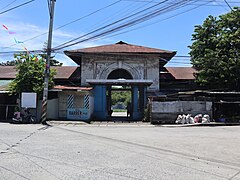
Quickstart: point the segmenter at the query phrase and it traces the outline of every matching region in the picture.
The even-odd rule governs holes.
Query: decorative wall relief
[[[96,79],[107,79],[108,75],[113,71],[117,69],[123,69],[127,71],[132,75],[133,79],[144,79],[144,64],[131,63],[127,62],[118,61],[116,62],[107,63],[103,62],[97,62],[96,69],[95,71],[96,75],[95,74]]]

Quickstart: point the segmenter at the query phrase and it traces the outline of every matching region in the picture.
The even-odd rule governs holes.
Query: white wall
[[[200,101],[175,101],[163,102],[159,102],[153,101],[152,104],[152,108],[151,113],[152,121],[165,122],[170,123],[174,122],[177,117],[177,115],[182,114],[190,114],[193,116],[197,115],[198,114],[206,114],[210,115],[211,118],[212,116],[212,102]]]
[[[198,101],[178,101],[160,102],[154,102],[153,100],[152,105],[152,112],[155,113],[186,113],[184,114],[190,113],[193,115],[200,114],[198,113],[211,112],[212,110],[212,102]]]
[[[58,99],[51,99],[53,100],[48,100],[47,113],[47,119],[58,119],[59,103]]]
[[[47,111],[47,119],[57,119],[59,118],[58,114],[59,108],[59,100],[57,99],[51,99],[53,100],[48,100]],[[37,118],[40,122],[41,118],[42,102],[40,99],[37,103]]]

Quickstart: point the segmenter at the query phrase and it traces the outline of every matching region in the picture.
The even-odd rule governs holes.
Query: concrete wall
[[[47,116],[48,119],[58,119],[59,103],[59,99],[53,99],[48,101]]]
[[[194,116],[198,114],[206,114],[210,115],[211,118],[212,116],[212,102],[198,101],[181,101],[161,102],[154,102],[153,100],[152,105],[151,116],[151,120],[154,124],[154,122],[165,123],[174,123],[176,119],[179,114],[192,114],[192,116]]]
[[[160,60],[156,59],[152,61],[149,61],[145,62],[147,63],[147,72],[146,79],[153,80],[153,84],[149,87],[148,87],[147,91],[150,92],[159,91],[159,61]]]
[[[90,57],[86,56],[84,56],[82,61],[81,68],[81,86],[87,86],[88,84],[86,83],[86,79],[94,79],[94,59]]]
[[[47,111],[47,119],[58,119],[59,117],[58,118],[59,104],[59,99],[55,98],[57,99],[54,99],[48,100]],[[37,102],[37,109],[30,109],[30,112],[37,117],[37,119],[40,123],[41,119],[42,107],[42,102],[43,101],[39,100]]]
[[[65,91],[63,92],[59,92],[59,109],[58,113],[59,119],[72,120],[90,120],[93,113],[93,97],[90,92],[77,92],[69,91]],[[70,101],[73,103],[68,102],[68,97],[69,95],[73,95],[73,99]]]
[[[140,55],[142,56],[130,55],[86,55],[82,57],[81,72],[81,86],[88,86],[87,82],[86,84],[86,79],[107,79],[108,75],[113,71],[117,69],[124,69],[126,70],[132,75],[133,79],[140,79],[153,80],[153,84],[148,88],[148,91],[153,91],[151,92],[159,91],[159,57],[155,56],[146,56]]]
[[[66,119],[67,115],[67,98],[68,94],[67,93],[59,92],[59,108],[58,115],[60,119]]]

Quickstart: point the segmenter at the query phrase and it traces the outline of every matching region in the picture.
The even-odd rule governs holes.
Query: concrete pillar
[[[140,114],[138,106],[139,102],[138,90],[138,86],[133,86],[133,98],[132,96],[133,100],[133,104],[132,102],[133,106],[133,110],[132,117],[133,120],[137,120],[141,119],[141,112]]]

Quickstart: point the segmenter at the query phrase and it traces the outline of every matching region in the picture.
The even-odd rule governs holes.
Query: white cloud
[[[33,24],[21,22],[14,22],[7,21],[9,22],[2,23],[0,28],[0,50],[1,52],[12,51],[21,51],[25,47],[29,50],[42,50],[44,46],[44,43],[47,42],[48,33],[48,28],[38,26]],[[82,34],[71,33],[73,32],[68,32],[60,30],[57,30],[53,32],[53,47],[63,43],[81,35]],[[75,63],[65,55],[63,54],[57,54],[56,59],[63,63],[65,65],[75,65]],[[100,45],[100,43],[90,42],[86,42],[88,43],[83,43],[72,47],[68,49],[75,49],[95,46]],[[12,55],[0,54],[0,62],[10,60],[14,59]],[[3,25],[5,25],[11,32],[15,32],[15,34],[8,34],[7,30],[2,26]],[[16,44],[14,38],[18,41],[27,41],[22,44]],[[30,39],[44,33],[47,33],[39,37],[29,40]]]

